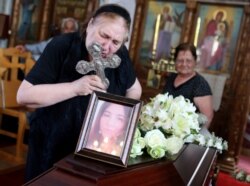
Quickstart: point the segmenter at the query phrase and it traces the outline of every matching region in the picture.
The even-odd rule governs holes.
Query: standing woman
[[[17,99],[18,103],[33,108],[37,108],[32,117],[30,123],[29,148],[26,167],[26,181],[32,179],[53,166],[53,164],[74,151],[76,146],[91,94],[94,91],[101,91],[137,99],[141,97],[141,86],[137,79],[127,50],[124,44],[128,39],[130,23],[131,23],[130,16],[126,9],[114,4],[109,4],[101,7],[96,11],[92,17],[82,29],[81,34],[77,32],[61,35],[53,38],[46,48],[33,68],[22,83],[17,94]],[[119,67],[105,69],[105,74],[110,83],[107,89],[99,77],[92,71],[84,75],[78,73],[75,68],[77,64],[80,60],[91,61],[92,57],[88,54],[87,47],[96,42],[102,46],[101,56],[105,58],[116,53],[121,59],[121,63]]]
[[[183,96],[191,101],[196,107],[198,112],[206,116],[207,121],[205,125],[208,129],[213,117],[212,93],[208,83],[203,77],[194,70],[196,65],[197,55],[195,45],[187,43],[183,43],[176,47],[175,55],[174,56],[176,73],[171,74],[167,77],[165,86],[163,89],[163,93],[167,92],[175,97],[182,95]]]

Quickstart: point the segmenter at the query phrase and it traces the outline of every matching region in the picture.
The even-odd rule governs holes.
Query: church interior
[[[157,95],[161,94],[169,74],[175,72],[175,66],[174,55],[176,46],[182,42],[194,43],[197,50],[197,64],[196,71],[204,77],[210,86],[213,96],[213,106],[214,116],[208,130],[228,142],[228,149],[213,156],[209,163],[209,173],[202,173],[206,176],[202,185],[222,185],[227,186],[225,179],[233,179],[228,185],[247,185],[246,180],[236,181],[235,175],[241,171],[249,175],[248,184],[250,184],[250,36],[250,0],[244,0],[123,0],[57,0],[53,1],[47,0],[0,0],[0,73],[1,79],[0,96],[0,182],[6,185],[24,185],[24,170],[28,148],[27,142],[29,138],[29,121],[28,117],[34,110],[19,105],[16,101],[17,92],[23,78],[29,73],[36,61],[31,52],[18,53],[16,46],[36,43],[48,40],[61,34],[61,23],[64,18],[70,17],[75,19],[79,26],[79,31],[97,8],[105,4],[116,3],[127,9],[131,17],[131,23],[129,40],[125,44],[127,48],[137,76],[142,88],[141,101],[145,104]],[[167,18],[162,29],[160,25],[160,16],[167,11]],[[210,22],[215,21],[220,14],[222,19],[216,25],[209,27]],[[151,174],[150,170],[144,168],[141,172]],[[152,170],[158,171],[156,165],[152,165]],[[166,169],[165,164],[158,168]],[[45,180],[41,176],[41,183]],[[209,35],[212,31],[214,35]],[[39,185],[39,178],[37,184]]]

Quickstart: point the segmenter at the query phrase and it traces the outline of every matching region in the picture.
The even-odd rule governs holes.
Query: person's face
[[[225,27],[221,24],[219,25],[219,29],[222,33],[223,32],[225,31]]]
[[[165,15],[169,14],[169,7],[164,7],[163,12],[164,15],[167,14]]]
[[[71,21],[67,21],[65,24],[65,26],[63,30],[63,33],[69,33],[77,31],[75,30],[75,26],[73,22]]]
[[[223,13],[221,12],[219,12],[216,16],[216,21],[220,22],[221,20],[222,22],[223,17]]]
[[[127,116],[125,114],[124,107],[120,105],[116,104],[112,104],[108,106],[102,115],[100,119],[100,130],[103,137],[115,138],[122,134],[126,123],[126,118]]]
[[[194,67],[195,69],[196,62],[191,52],[192,51],[186,50],[188,51],[180,51],[177,56],[175,65],[176,69],[177,72],[182,75],[188,75],[193,73],[194,71]]]
[[[115,53],[120,48],[123,43],[128,31],[125,27],[125,22],[122,18],[118,17],[114,19],[113,19],[106,17],[97,17],[99,18],[95,18],[95,20],[91,19],[88,25],[86,32],[87,33],[86,40],[86,47],[89,47],[92,43],[96,42],[100,44],[101,44],[103,50],[102,53],[102,57],[105,58]]]

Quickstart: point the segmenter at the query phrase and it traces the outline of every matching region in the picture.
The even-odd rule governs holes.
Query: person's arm
[[[90,94],[94,91],[101,91],[106,92],[105,87],[101,80],[98,76],[94,75],[87,75],[75,81],[68,83],[46,84],[44,84],[34,85],[25,80],[22,82],[17,93],[17,102],[22,105],[26,105],[27,107],[36,108],[49,106],[60,102],[71,98],[77,96],[86,95]]]
[[[29,51],[33,54],[41,54],[44,50],[47,45],[51,40],[51,38],[45,41],[43,41],[36,43],[32,44],[28,44],[24,45],[25,49]]]
[[[142,93],[142,89],[140,84],[137,78],[136,78],[135,82],[128,90],[127,88],[126,97],[136,99],[140,99]]]
[[[212,100],[212,96],[210,95],[207,96],[197,97],[194,98],[194,103],[198,108],[200,112],[200,113],[204,114],[207,118],[208,121],[207,121],[205,125],[208,129],[209,127],[214,115]]]
[[[129,56],[128,50],[127,50],[126,46],[124,46],[118,51],[117,55],[122,59],[122,61],[119,67],[120,71],[119,72],[119,77],[123,83],[125,78],[126,85],[127,83],[125,97],[131,98],[134,99],[140,99],[142,92],[142,90],[141,85],[136,76],[136,74],[131,60]]]

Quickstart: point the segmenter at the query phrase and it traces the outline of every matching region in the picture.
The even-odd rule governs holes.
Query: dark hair
[[[108,107],[114,104],[115,104],[117,103],[108,102],[104,102],[101,106],[98,112],[95,120],[92,126],[95,127],[91,130],[90,134],[90,138],[91,142],[93,140],[93,136],[95,136],[99,133],[100,127],[100,121],[103,114]],[[125,119],[128,120],[130,115],[131,111],[130,107],[125,106],[123,107],[125,114]],[[125,136],[120,136],[120,138],[122,138]],[[100,137],[101,137],[101,135],[97,135]],[[99,141],[100,139],[98,138],[97,140]]]
[[[224,14],[222,11],[218,11],[220,12],[217,12],[216,16],[217,18],[220,14],[223,18]]]
[[[123,18],[124,18],[125,21],[128,29],[129,30],[131,22],[131,20],[129,12],[124,8],[119,5],[115,4],[107,4],[100,7],[90,16],[85,20],[82,26],[81,31],[81,36],[83,39],[86,35],[86,30],[88,23],[89,22],[91,18],[96,18],[102,15],[109,15],[111,14],[119,16]]]
[[[116,4],[107,4],[102,6],[98,9],[96,11],[93,16],[94,18],[97,17],[103,13],[113,13],[122,17],[126,20],[128,26],[129,25],[131,24],[131,20],[129,12],[124,8]]]
[[[190,51],[195,60],[197,59],[196,47],[191,43],[182,43],[180,44],[176,47],[174,56],[174,60],[176,60],[177,57],[179,52],[184,51]]]

